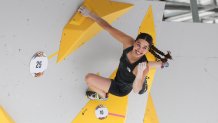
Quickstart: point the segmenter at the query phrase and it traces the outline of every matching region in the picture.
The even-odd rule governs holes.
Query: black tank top
[[[134,69],[139,63],[144,62],[146,61],[147,63],[147,59],[145,55],[143,56],[137,61],[131,64],[127,56],[127,53],[131,51],[133,48],[133,46],[132,46],[130,47],[129,47],[123,50],[123,53],[120,59],[120,61],[117,73],[116,74],[115,81],[119,83],[116,83],[121,86],[122,86],[122,89],[127,91],[128,90],[132,90],[132,86],[135,78],[135,74],[134,76],[133,71]]]

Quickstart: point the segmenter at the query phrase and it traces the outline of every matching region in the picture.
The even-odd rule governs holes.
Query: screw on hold
[[[83,116],[87,110],[86,108],[82,113]]]
[[[150,77],[146,76],[146,79],[150,79]]]

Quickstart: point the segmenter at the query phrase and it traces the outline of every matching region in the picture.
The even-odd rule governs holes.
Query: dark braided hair
[[[172,59],[172,56],[169,54],[171,54],[169,50],[167,53],[168,54],[165,54],[154,46],[153,43],[153,39],[151,35],[146,33],[141,33],[137,36],[136,40],[141,39],[146,40],[149,44],[149,52],[154,55],[157,61],[161,60],[164,64],[166,61],[167,63],[168,59]]]

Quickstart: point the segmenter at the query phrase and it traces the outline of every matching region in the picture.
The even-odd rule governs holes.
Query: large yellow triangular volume
[[[76,12],[76,13],[65,27],[63,31],[62,36],[57,62],[60,62],[69,55],[77,49],[83,44],[89,40],[93,37],[100,31],[102,30],[96,23],[89,18],[83,17],[80,13]],[[86,1],[82,4],[92,11],[98,15],[103,18],[108,22],[111,23],[117,19],[119,17],[128,11],[133,5],[131,4],[116,2],[108,0],[84,0]]]
[[[156,35],[154,21],[153,17],[152,8],[150,5],[149,8],[140,26],[138,33],[142,32],[150,34],[152,36],[154,45],[156,45]],[[149,93],[151,88],[154,77],[156,71],[155,69],[151,69],[148,74],[149,79],[148,80],[148,93]],[[147,53],[146,56],[149,62],[150,61],[155,61],[155,57],[150,53]]]
[[[144,118],[144,123],[158,123],[158,120],[155,110],[150,93],[151,88],[153,81],[156,70],[157,69],[151,69],[148,74],[149,79],[148,79],[147,83],[148,81],[148,93],[149,95],[147,103],[146,110]],[[149,8],[145,16],[139,29],[139,33],[142,32],[150,34],[152,36],[154,45],[156,45],[156,35],[154,22],[152,10],[152,6],[149,6]],[[148,59],[148,61],[155,61],[155,57],[150,53],[147,53],[146,56]]]
[[[155,109],[152,99],[151,95],[150,94],[149,92],[148,99],[146,109],[146,111],[144,119],[144,123],[159,123],[159,122]]]
[[[126,117],[127,108],[128,98],[127,96],[122,97],[112,96],[114,95],[109,95],[109,99],[106,101],[94,101],[90,100],[73,121],[72,123],[116,123],[125,123]],[[109,114],[106,119],[101,119],[103,120],[98,119],[95,115],[95,108],[101,104],[103,105],[108,109],[109,113]],[[113,72],[110,78],[114,78],[117,70]]]
[[[0,105],[0,123],[15,123],[11,118],[4,110]]]

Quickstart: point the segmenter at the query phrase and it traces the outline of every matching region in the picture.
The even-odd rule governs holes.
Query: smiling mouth
[[[135,52],[137,55],[141,55],[143,54],[138,51],[136,49]]]

